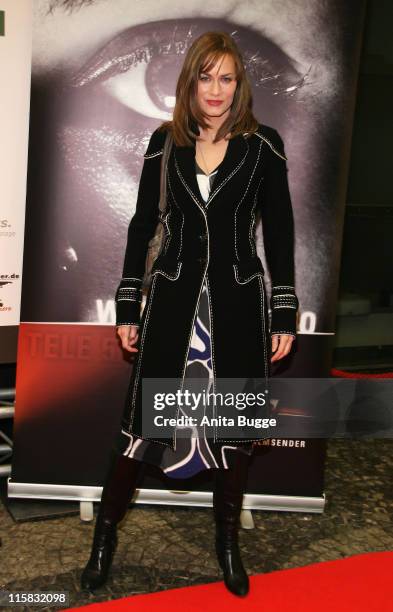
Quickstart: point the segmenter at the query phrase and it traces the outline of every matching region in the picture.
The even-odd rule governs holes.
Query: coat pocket
[[[162,254],[157,257],[152,267],[151,274],[152,277],[155,274],[160,274],[172,281],[174,281],[179,278],[182,266],[182,262],[167,256],[166,254]]]
[[[256,257],[249,258],[242,261],[239,261],[235,264],[233,264],[234,272],[235,279],[238,284],[243,284],[247,283],[259,275],[263,277],[264,271],[262,263],[259,257],[255,256]]]

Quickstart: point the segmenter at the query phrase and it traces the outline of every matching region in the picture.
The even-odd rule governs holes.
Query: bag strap
[[[171,130],[168,130],[165,141],[164,145],[162,158],[161,162],[160,185],[160,191],[159,210],[164,213],[166,206],[166,183],[167,185],[166,176],[167,166],[170,153],[173,141],[173,138]]]

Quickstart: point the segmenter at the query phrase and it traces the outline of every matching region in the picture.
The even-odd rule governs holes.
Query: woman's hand
[[[272,334],[272,353],[274,353],[273,357],[271,358],[271,362],[277,361],[285,356],[290,352],[292,345],[293,340],[295,339],[293,335],[279,334]],[[276,349],[278,349],[276,353]]]
[[[122,343],[122,347],[126,350],[130,352],[138,352],[138,348],[134,346],[138,340],[138,333],[139,327],[134,325],[121,325],[117,327],[117,333],[120,338]]]

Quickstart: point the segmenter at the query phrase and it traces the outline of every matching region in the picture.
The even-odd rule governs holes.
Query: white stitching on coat
[[[207,201],[206,202],[206,210],[211,201],[215,196],[221,189],[232,177],[240,168],[244,163],[249,151],[249,145],[246,139],[245,141],[247,148],[247,150],[241,161],[239,163],[233,170],[221,183],[209,196]]]
[[[253,237],[254,232],[256,223],[256,213],[255,213],[258,202],[258,196],[259,188],[264,177],[261,176],[256,189],[253,202],[253,206],[250,213],[249,241],[251,249],[251,255],[257,255],[256,249],[255,240]]]
[[[265,293],[264,284],[260,275],[258,278],[261,294],[261,311],[263,331],[263,339],[265,363],[265,377],[266,389],[268,389],[268,364],[267,359],[268,361],[267,350],[267,341],[268,341],[266,332],[265,323]]]
[[[234,233],[235,251],[237,259],[239,260],[239,257],[237,249],[237,212],[240,205],[242,203],[248,192],[249,187],[252,180],[259,160],[262,145],[261,141],[259,148],[257,158],[253,169],[248,182],[247,187],[242,197],[236,207],[234,217]]]
[[[296,338],[296,334],[295,334],[291,331],[275,331],[270,334],[272,335],[279,335],[281,334],[290,335]]]
[[[168,273],[158,268],[153,271],[155,272],[152,272],[152,276],[156,274],[156,273],[161,274],[170,280],[173,281],[177,280],[179,278],[180,272],[182,265],[183,262],[178,262],[177,264],[177,268],[176,275],[173,277],[169,276]]]
[[[191,189],[189,187],[181,173],[180,169],[177,162],[176,155],[175,153],[175,164],[177,173],[183,185],[193,200],[201,211],[206,221],[206,214],[205,210],[201,205],[197,198],[195,196]]]
[[[255,136],[256,134],[260,139],[264,140],[277,155],[281,158],[286,161],[288,161],[287,158],[277,151],[272,143],[266,137],[262,135],[257,132],[255,132]]]
[[[294,286],[274,286],[273,285],[272,290],[280,288],[281,290],[281,288],[285,289],[287,288],[291,289],[294,289]]]
[[[235,278],[237,283],[241,285],[248,283],[251,279],[259,275],[263,275],[264,274],[260,271],[253,273],[252,274],[250,277],[246,278],[246,280],[242,281],[239,279],[238,274],[238,268],[237,264],[233,264]]]
[[[159,155],[163,154],[163,149],[159,151],[154,153],[148,154],[145,153],[143,157],[146,159],[151,159],[149,158],[155,157]]]
[[[118,323],[120,324],[116,325],[116,328],[121,326],[125,326],[130,325],[139,327],[140,325],[139,321],[138,323],[130,322],[125,322],[123,323]]]

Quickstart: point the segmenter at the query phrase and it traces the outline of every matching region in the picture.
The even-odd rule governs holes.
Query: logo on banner
[[[13,273],[11,274],[0,274],[0,312],[9,312],[13,310],[12,306],[7,305],[6,297],[5,296],[7,293],[7,288],[11,288],[14,282],[20,278],[20,274]]]

